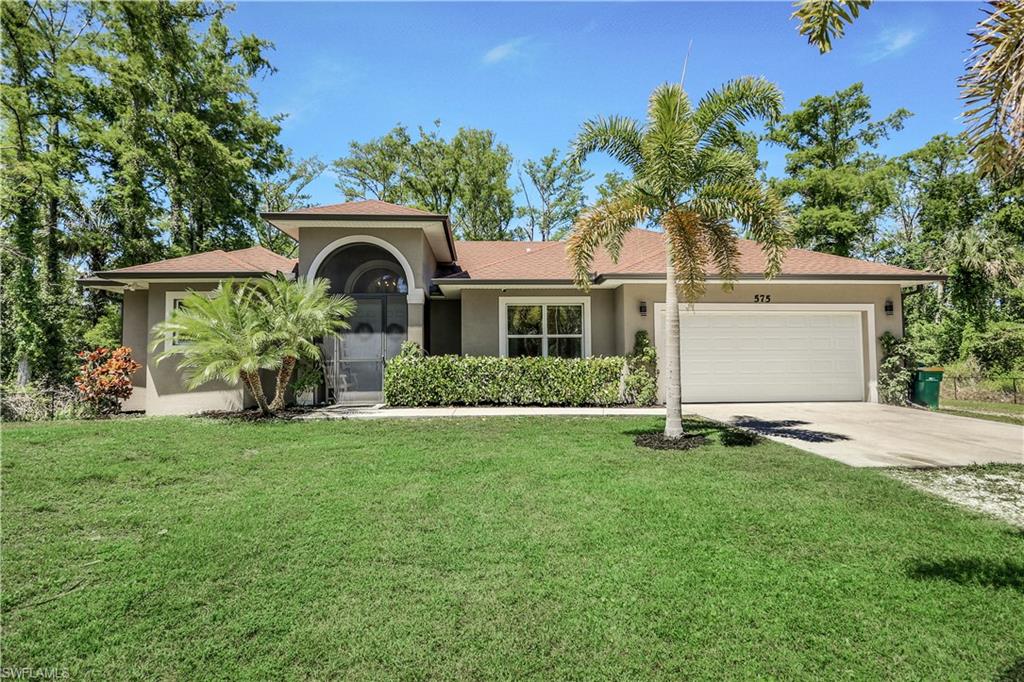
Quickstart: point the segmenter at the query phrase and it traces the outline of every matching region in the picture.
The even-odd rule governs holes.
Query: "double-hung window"
[[[500,299],[502,354],[509,357],[548,357],[581,358],[589,355],[589,300],[585,298],[561,299],[525,299],[514,297]]]

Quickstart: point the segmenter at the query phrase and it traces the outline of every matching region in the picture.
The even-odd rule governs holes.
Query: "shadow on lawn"
[[[967,558],[924,561],[920,560],[912,561],[906,570],[909,577],[920,580],[947,580],[956,584],[998,588],[1008,588],[1024,593],[1024,563],[1011,559],[998,560]]]
[[[701,419],[689,419],[683,418],[683,428],[687,434],[702,436],[720,443],[725,446],[732,447],[749,447],[762,442],[762,438],[755,433],[750,431],[720,423]],[[623,431],[625,435],[638,436],[650,434],[660,434],[662,429],[634,429]]]
[[[1024,679],[1024,658],[1020,658],[1013,663],[1007,668],[1000,673],[999,677],[996,678],[996,682],[1019,682]]]
[[[754,417],[741,415],[733,418],[732,423],[737,426],[764,435],[791,438],[809,442],[833,442],[851,439],[847,436],[834,433],[798,428],[794,428],[809,424],[810,422],[798,420],[780,420],[772,421],[760,420]]]

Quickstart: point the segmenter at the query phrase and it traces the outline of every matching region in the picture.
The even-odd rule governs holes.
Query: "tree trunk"
[[[242,377],[243,381],[253,395],[256,401],[258,406],[263,414],[270,414],[272,411],[267,403],[258,371],[243,373]]]
[[[18,359],[16,385],[20,387],[27,386],[31,381],[31,365],[28,358],[24,356]]]
[[[274,398],[270,405],[271,411],[277,411],[285,408],[285,396],[287,388],[291,380],[293,372],[298,358],[292,357],[284,357],[281,368],[278,371]]]
[[[678,293],[675,269],[671,253],[671,247],[666,237],[666,270],[665,361],[666,374],[665,381],[666,421],[664,435],[670,438],[675,438],[683,435],[681,402],[680,333]]]

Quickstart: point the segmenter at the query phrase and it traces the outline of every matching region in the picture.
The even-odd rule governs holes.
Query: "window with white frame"
[[[502,298],[500,307],[501,311],[502,354],[509,357],[550,357],[579,358],[589,356],[589,300],[585,298],[561,299],[538,299]]]
[[[173,312],[181,308],[184,301],[191,293],[198,293],[207,297],[211,296],[215,292],[211,291],[201,292],[190,291],[172,291],[166,292],[165,320],[170,319]],[[187,343],[176,338],[176,334],[172,333],[168,333],[165,337],[165,348],[169,349],[173,347],[181,346]]]

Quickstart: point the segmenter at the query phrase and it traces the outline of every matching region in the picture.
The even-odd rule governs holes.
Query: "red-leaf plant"
[[[82,351],[76,354],[82,361],[75,383],[82,398],[93,406],[97,413],[105,415],[116,413],[120,407],[120,401],[129,398],[133,389],[131,377],[142,366],[132,359],[132,350],[124,346],[113,350],[101,347],[91,351]]]

